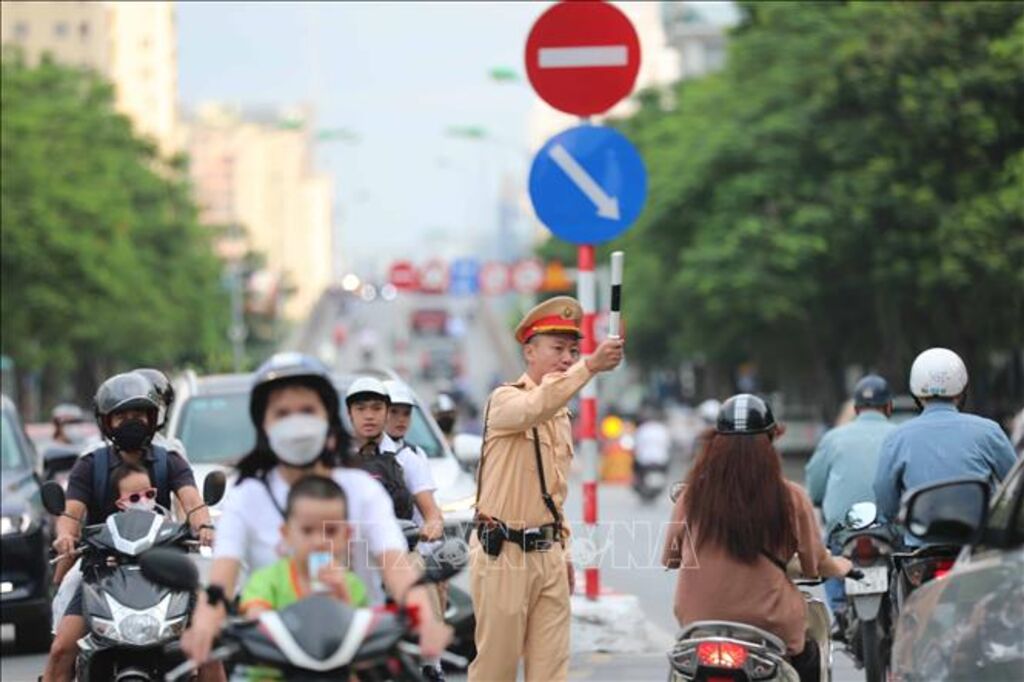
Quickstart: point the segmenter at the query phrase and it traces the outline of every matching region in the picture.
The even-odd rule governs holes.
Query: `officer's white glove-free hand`
[[[594,373],[612,370],[619,365],[623,358],[624,352],[624,340],[617,338],[609,338],[598,345],[593,354],[586,358],[585,362],[589,370]]]

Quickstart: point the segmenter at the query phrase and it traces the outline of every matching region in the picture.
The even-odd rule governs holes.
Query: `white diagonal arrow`
[[[587,197],[597,208],[598,216],[613,220],[620,220],[618,198],[608,196],[603,189],[571,155],[561,144],[554,144],[549,151],[549,155],[558,166]]]

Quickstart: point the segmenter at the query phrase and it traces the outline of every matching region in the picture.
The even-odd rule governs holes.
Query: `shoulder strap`
[[[285,511],[278,502],[273,493],[267,480],[267,472],[262,472],[257,478],[263,485],[274,507],[279,513],[283,520],[286,516]]]
[[[562,521],[561,515],[547,489],[543,466],[538,429],[535,426],[532,430],[536,461],[542,496],[545,505],[552,515],[560,536],[561,533]]]
[[[154,459],[154,469],[155,485],[157,489],[159,498],[164,496],[165,500],[161,502],[162,505],[169,508],[170,500],[170,493],[168,477],[169,462],[168,461],[169,455],[166,449],[157,445],[153,445],[152,448]]]
[[[98,513],[102,513],[106,506],[107,494],[107,490],[109,482],[109,464],[110,446],[105,444],[93,452],[93,469],[92,504],[94,510]]]
[[[478,512],[481,488],[482,488],[482,475],[485,457],[484,455],[486,448],[486,441],[488,426],[488,420],[491,401],[490,396],[485,407],[485,411],[483,423],[480,460],[477,468],[476,489],[476,500],[473,508]]]

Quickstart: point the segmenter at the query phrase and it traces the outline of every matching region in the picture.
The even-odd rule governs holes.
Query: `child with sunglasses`
[[[111,486],[116,492],[115,504],[119,510],[124,511],[133,509],[145,511],[154,511],[156,503],[157,490],[153,485],[147,469],[139,464],[124,462],[115,469],[111,479]]]

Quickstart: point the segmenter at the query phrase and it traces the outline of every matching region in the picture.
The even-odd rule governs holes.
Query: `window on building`
[[[57,22],[54,26],[54,33],[58,38],[62,38],[67,36],[69,28],[68,23],[63,21],[61,22]]]
[[[27,38],[29,34],[29,23],[22,21],[16,23],[14,32],[16,38],[21,39]]]

